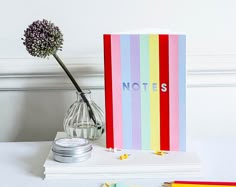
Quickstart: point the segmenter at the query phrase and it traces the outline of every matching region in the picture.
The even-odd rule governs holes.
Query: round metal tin
[[[90,158],[91,156],[92,146],[87,139],[79,138],[61,138],[54,141],[52,146],[53,156],[54,160],[61,162],[68,163],[77,162],[81,162],[86,160]]]

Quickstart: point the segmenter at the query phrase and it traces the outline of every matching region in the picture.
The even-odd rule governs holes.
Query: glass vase
[[[81,96],[82,93],[80,93],[76,92],[77,96],[77,98],[75,102],[70,106],[66,113],[63,124],[64,128],[64,130],[69,137],[78,137],[93,140],[98,139],[104,132],[105,121],[104,118],[104,113],[101,109],[91,98],[91,94],[90,90],[83,90],[83,94],[87,99],[91,107],[94,117],[91,117],[91,111],[89,114],[89,109],[88,105],[84,101]]]

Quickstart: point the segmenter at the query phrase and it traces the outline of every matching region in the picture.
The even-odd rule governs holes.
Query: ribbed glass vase
[[[77,96],[77,100],[70,106],[66,113],[63,124],[64,126],[64,130],[69,137],[77,137],[84,138],[92,140],[98,139],[104,132],[105,121],[104,118],[104,113],[101,109],[91,98],[91,91],[89,90],[83,90],[83,93],[86,97],[90,105],[94,115],[95,119],[91,119],[91,114],[89,114],[89,110],[88,106],[83,100],[81,96],[81,93],[76,92]]]

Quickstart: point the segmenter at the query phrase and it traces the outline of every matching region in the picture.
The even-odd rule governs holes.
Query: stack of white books
[[[92,142],[93,146],[92,154],[91,158],[86,161],[78,163],[61,163],[53,160],[53,154],[50,149],[49,154],[44,164],[44,169],[45,179],[101,179],[110,180],[115,179],[156,178],[174,178],[199,177],[201,169],[200,161],[196,153],[180,152],[169,152],[162,156],[155,154],[155,151],[133,150],[123,150],[115,152],[110,152],[104,145],[105,143],[104,136],[97,141]],[[62,132],[58,132],[55,139],[61,138],[67,136]],[[128,158],[124,160],[119,159],[120,155],[125,154],[125,153],[130,154]]]

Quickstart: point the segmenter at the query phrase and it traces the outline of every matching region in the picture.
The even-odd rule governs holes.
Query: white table
[[[48,154],[51,144],[51,142],[18,142],[14,143],[0,143],[0,148],[1,152],[0,157],[0,187],[39,187],[43,186],[58,187],[100,187],[102,183],[107,182],[108,181],[96,180],[43,180],[43,164]],[[236,138],[209,138],[202,139],[188,140],[188,151],[196,151],[199,155],[203,165],[202,178],[192,179],[190,180],[224,181],[236,181]],[[162,180],[158,179],[149,180],[149,179],[132,180],[118,181],[120,182],[124,182],[128,184],[133,184],[145,187],[155,187],[160,186],[163,181],[167,181],[174,180],[171,178]]]

